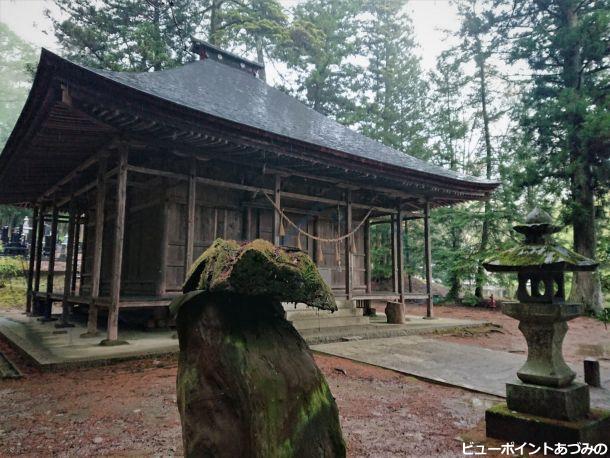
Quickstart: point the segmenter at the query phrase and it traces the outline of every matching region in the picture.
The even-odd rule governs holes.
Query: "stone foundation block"
[[[574,383],[564,388],[559,388],[528,384],[518,381],[506,384],[507,405],[510,410],[533,415],[537,415],[560,420],[576,420],[583,417],[589,412],[590,406],[589,390],[587,385],[579,383]]]

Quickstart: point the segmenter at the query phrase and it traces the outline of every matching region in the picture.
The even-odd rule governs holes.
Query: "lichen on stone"
[[[188,294],[198,290],[204,293],[232,293],[243,296],[263,297],[282,302],[299,302],[321,309],[335,311],[337,308],[333,294],[320,275],[315,264],[307,254],[300,251],[287,251],[261,239],[243,244],[230,240],[217,239],[193,264],[183,288],[183,292]],[[182,303],[172,303],[172,311],[176,314]]]
[[[520,245],[504,251],[491,258],[484,263],[493,268],[493,266],[518,267],[534,267],[562,263],[566,263],[566,270],[577,270],[597,265],[595,262],[558,244],[551,241],[543,244],[538,244]]]

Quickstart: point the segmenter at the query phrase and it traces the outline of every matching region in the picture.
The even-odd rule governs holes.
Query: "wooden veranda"
[[[32,90],[20,118],[0,158],[0,202],[32,206],[35,215],[29,264],[27,313],[50,316],[50,303],[62,301],[62,325],[67,325],[72,304],[88,306],[88,333],[97,333],[98,310],[107,310],[107,342],[117,342],[120,309],[165,306],[178,291],[193,260],[218,237],[242,240],[264,238],[276,244],[300,248],[310,254],[337,297],[357,301],[384,299],[405,301],[403,223],[412,218],[424,218],[427,293],[416,297],[428,301],[428,316],[432,316],[430,240],[430,208],[489,197],[497,183],[456,174],[407,156],[358,134],[317,113],[256,78],[260,66],[200,42],[195,48],[202,59],[172,70],[140,74],[99,71],[82,67],[43,50]],[[392,226],[393,291],[372,291],[369,225],[382,223]],[[53,291],[54,263],[58,224],[68,224],[65,280],[62,291]],[[45,219],[51,223],[51,246],[46,289],[41,291],[42,233]]]

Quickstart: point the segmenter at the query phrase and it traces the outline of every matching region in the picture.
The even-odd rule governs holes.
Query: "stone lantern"
[[[562,343],[568,328],[567,321],[584,314],[584,305],[565,303],[565,272],[594,271],[598,264],[554,242],[550,236],[562,229],[554,224],[549,214],[536,207],[526,218],[525,224],[515,226],[514,230],[525,236],[523,244],[503,252],[483,265],[487,270],[493,272],[516,272],[518,277],[517,302],[508,302],[502,305],[502,313],[520,321],[519,328],[527,342],[528,349],[527,362],[517,371],[518,380],[507,384],[507,403],[493,407],[486,412],[486,427],[488,436],[518,442],[545,443],[568,442],[610,442],[610,412],[591,410],[588,386],[574,381],[576,375],[565,362],[562,353]]]

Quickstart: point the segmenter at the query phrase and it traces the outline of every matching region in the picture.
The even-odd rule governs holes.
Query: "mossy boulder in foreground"
[[[307,255],[300,252],[286,252],[260,240],[243,245],[230,241],[217,240],[196,262],[184,287],[184,294],[174,301],[171,308],[176,313],[180,348],[177,382],[177,399],[182,425],[185,456],[243,457],[345,457],[345,447],[339,423],[337,406],[326,382],[305,342],[285,317],[281,301],[295,301],[330,310],[336,307],[332,294]]]

